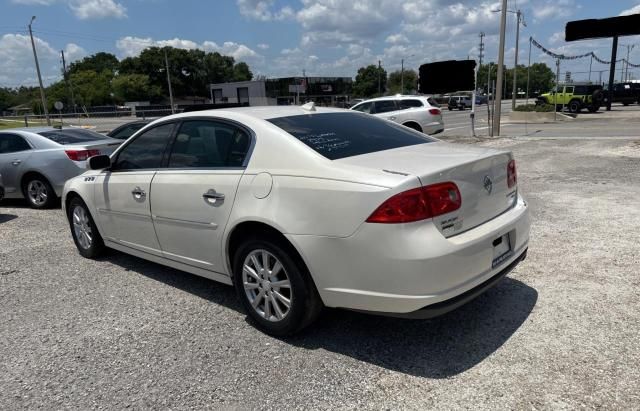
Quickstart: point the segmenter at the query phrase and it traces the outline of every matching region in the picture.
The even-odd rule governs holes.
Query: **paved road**
[[[533,217],[529,257],[499,285],[466,306],[439,319],[427,321],[404,321],[330,309],[308,332],[289,340],[267,337],[247,324],[231,287],[115,252],[95,262],[79,257],[60,210],[34,211],[15,201],[0,206],[0,409],[121,408],[340,409],[568,409],[585,408],[636,409],[640,403],[640,289],[638,244],[640,240],[640,139],[560,140],[502,139],[483,141],[467,139],[475,144],[510,149],[517,155],[521,191],[527,196]]]

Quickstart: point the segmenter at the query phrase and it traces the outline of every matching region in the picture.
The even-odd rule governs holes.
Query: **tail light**
[[[366,221],[370,223],[382,223],[387,224],[412,222],[431,218],[457,210],[461,207],[461,198],[459,190],[455,183],[451,182],[445,182],[409,190],[395,195],[387,200],[374,211]]]
[[[431,108],[430,110],[429,108],[429,113],[433,115],[439,115],[441,114],[441,110],[440,110],[436,108]]]
[[[84,161],[91,157],[95,156],[100,155],[100,151],[95,149],[91,149],[87,150],[64,150],[69,159],[75,161]]]
[[[517,181],[517,175],[516,164],[515,160],[510,160],[507,166],[507,178],[508,188],[511,188],[516,185]]]

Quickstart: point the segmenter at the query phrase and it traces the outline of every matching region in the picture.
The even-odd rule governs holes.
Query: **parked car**
[[[441,111],[436,103],[430,97],[418,96],[403,96],[399,95],[371,99],[360,103],[350,109],[353,110],[374,115],[386,119],[427,134],[436,134],[444,131],[444,123]]]
[[[86,160],[91,156],[112,153],[122,142],[85,129],[67,128],[59,129],[47,127],[45,128],[32,128],[12,129],[0,131],[0,172],[4,180],[6,198],[26,198],[33,208],[47,208],[53,206],[62,192],[64,184],[69,178],[74,177],[86,171]]]
[[[258,328],[275,335],[292,334],[312,322],[324,306],[388,314],[403,317],[427,318],[455,309],[492,286],[526,256],[530,226],[528,206],[519,193],[515,163],[511,152],[446,143],[388,121],[355,111],[315,107],[312,103],[302,106],[249,107],[176,114],[157,120],[125,142],[111,155],[93,156],[89,161],[90,171],[65,183],[62,207],[68,218],[72,236],[81,256],[94,259],[107,247],[234,286],[241,303]]]
[[[0,202],[4,197],[4,187],[2,179],[2,175],[0,175]]]
[[[470,97],[466,96],[450,96],[448,102],[448,110],[451,111],[455,109],[461,110],[465,110],[467,108],[472,108],[472,101]]]
[[[606,94],[603,90],[602,86],[594,84],[571,83],[559,86],[557,94],[553,91],[540,95],[536,101],[537,105],[543,104],[556,105],[556,110],[561,110],[564,105],[571,113],[578,113],[586,108],[590,112],[596,112],[606,101]]]
[[[476,103],[477,105],[488,104],[488,97],[485,95],[476,95]]]
[[[636,103],[640,104],[640,84],[636,83],[628,82],[626,83],[615,83],[613,87],[613,93],[607,93],[611,98],[612,103],[621,103],[625,106]]]
[[[138,120],[126,123],[114,129],[107,134],[109,137],[121,140],[126,140],[136,132],[151,122],[151,120]]]

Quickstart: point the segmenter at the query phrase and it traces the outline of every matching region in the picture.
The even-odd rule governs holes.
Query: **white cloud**
[[[28,35],[16,34],[5,34],[0,39],[0,85],[14,87],[22,85],[31,86],[37,85],[37,79],[35,66],[30,39]],[[35,42],[44,84],[48,84],[61,78],[60,53],[44,40],[34,36]],[[68,64],[87,54],[83,49],[75,44],[71,43],[65,46],[65,56]]]
[[[199,49],[211,52],[219,52],[220,54],[232,56],[235,60],[248,62],[259,63],[263,61],[264,57],[246,45],[229,41],[222,43],[222,45],[212,41],[204,41],[202,45],[190,40],[177,38],[165,40],[155,40],[151,38],[142,38],[130,36],[126,36],[117,40],[116,47],[120,52],[121,56],[126,57],[131,57],[139,55],[144,49],[152,46],[163,47],[168,46],[183,49]]]
[[[49,6],[56,3],[67,4],[73,13],[77,18],[82,20],[107,18],[111,17],[118,18],[123,18],[127,17],[125,6],[113,0],[12,0],[12,3],[30,6],[36,5],[45,6]]]
[[[88,19],[97,19],[110,17],[121,18],[127,18],[126,9],[123,5],[112,0],[69,0],[69,6],[73,12],[78,18],[83,20]]]
[[[275,0],[237,0],[237,3],[240,13],[244,16],[250,19],[261,21],[281,20],[293,18],[295,14],[294,10],[290,6],[286,6],[277,11],[272,10]]]
[[[257,48],[261,49],[262,50],[266,50],[270,48],[270,46],[268,44],[264,43],[259,43],[261,44],[257,44]]]
[[[637,5],[629,9],[623,11],[618,15],[623,16],[635,14],[640,14],[640,4]]]
[[[391,44],[408,43],[409,39],[403,34],[399,33],[395,34],[393,34],[388,36],[385,41],[387,43]]]
[[[547,0],[546,3],[532,7],[533,14],[536,20],[553,19],[564,18],[569,16],[575,12],[575,10],[580,8],[580,5],[575,4],[574,0]]]
[[[556,32],[551,35],[548,40],[550,44],[556,44],[560,42],[563,42],[565,38],[565,33],[562,31],[558,32]]]

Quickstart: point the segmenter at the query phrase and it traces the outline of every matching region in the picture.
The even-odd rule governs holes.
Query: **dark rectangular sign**
[[[602,19],[591,19],[567,22],[565,32],[565,39],[567,42],[579,40],[601,38],[608,38],[618,36],[640,35],[640,14],[634,14],[634,15],[614,17]]]
[[[475,89],[475,73],[474,73],[476,62],[473,60],[460,60],[462,61],[449,60],[421,65],[419,69],[419,92],[426,94],[439,94],[458,91],[469,91]]]

